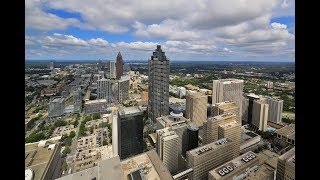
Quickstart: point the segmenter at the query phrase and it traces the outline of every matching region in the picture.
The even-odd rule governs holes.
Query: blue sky
[[[68,0],[56,0],[46,1],[26,0],[25,59],[46,60],[50,59],[61,60],[108,60],[115,59],[118,51],[122,52],[124,60],[147,60],[151,55],[157,44],[160,44],[167,55],[172,61],[187,60],[230,61],[287,61],[294,62],[295,45],[295,21],[294,0],[226,0],[172,1],[166,0],[158,1],[154,0],[146,1],[139,0],[133,1],[121,0],[117,1],[87,0],[78,1]]]

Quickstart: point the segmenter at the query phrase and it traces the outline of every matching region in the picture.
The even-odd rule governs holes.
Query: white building
[[[253,101],[252,118],[252,123],[255,127],[257,129],[261,131],[266,131],[267,127],[268,116],[269,106],[265,101],[260,99],[261,100],[257,100]]]
[[[269,106],[268,117],[268,121],[272,121],[273,122],[278,123],[282,122],[282,118],[283,104],[283,100],[278,99],[274,99],[270,97],[266,97],[265,100],[266,102]]]

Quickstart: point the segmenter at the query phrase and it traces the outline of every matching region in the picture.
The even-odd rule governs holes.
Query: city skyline
[[[294,62],[295,17],[294,6],[294,1],[281,0],[267,1],[215,1],[207,2],[205,6],[203,2],[191,2],[181,1],[173,3],[141,2],[137,1],[127,4],[121,1],[113,3],[85,1],[75,3],[71,1],[37,1],[27,0],[25,16],[26,23],[25,36],[25,58],[31,60],[85,60],[114,59],[120,50],[124,60],[148,60],[150,51],[158,44],[162,46],[171,60],[176,61],[184,60],[207,61],[275,61]]]

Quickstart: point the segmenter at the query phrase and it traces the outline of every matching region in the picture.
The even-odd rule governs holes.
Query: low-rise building
[[[277,130],[276,133],[276,138],[281,145],[285,146],[290,145],[294,146],[295,144],[295,124],[292,124],[288,125],[282,128]]]
[[[98,112],[100,113],[107,112],[107,106],[108,108],[107,101],[106,99],[99,99],[97,100],[90,100],[86,102],[85,101],[84,107],[84,111],[86,114],[90,114]]]

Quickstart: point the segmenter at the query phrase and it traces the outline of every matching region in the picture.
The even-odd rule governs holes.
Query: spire
[[[122,57],[121,52],[119,50],[117,57]]]

